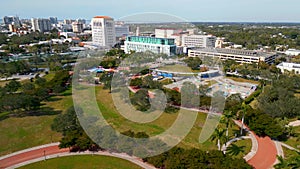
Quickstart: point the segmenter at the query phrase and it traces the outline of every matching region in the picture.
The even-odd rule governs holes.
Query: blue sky
[[[57,16],[59,19],[70,18],[82,18],[89,19],[97,15],[107,15],[117,19],[121,17],[137,13],[150,12],[160,12],[182,17],[189,21],[223,21],[228,22],[235,21],[237,22],[242,21],[247,22],[251,21],[258,22],[300,22],[300,0],[0,0],[0,16],[1,18],[6,15],[18,15],[22,18],[41,17]]]

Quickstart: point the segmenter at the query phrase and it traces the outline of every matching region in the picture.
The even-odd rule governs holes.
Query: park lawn
[[[51,72],[42,77],[44,78],[48,81],[49,81],[54,78],[55,74],[55,72]]]
[[[168,65],[158,68],[160,70],[169,71],[176,72],[180,72],[184,73],[184,72],[188,73],[192,73],[192,71],[189,67],[181,65],[175,64],[177,65]]]
[[[4,87],[8,82],[9,84],[9,80],[7,81],[0,81],[0,87]]]
[[[51,130],[51,125],[54,119],[57,115],[52,115],[31,116],[19,117],[10,117],[6,119],[0,121],[0,126],[1,130],[0,135],[0,155],[4,155],[7,154],[24,149],[32,147],[59,141],[61,137],[61,134]],[[41,108],[41,110],[45,109],[45,111],[51,107],[50,111],[62,112],[72,105],[72,96],[70,95],[71,89],[69,89],[63,93],[59,96],[54,96],[50,98],[50,101],[42,103],[44,104]]]
[[[289,149],[283,146],[282,146],[284,154],[284,158],[286,159],[291,157],[298,156],[298,153],[295,151]]]
[[[102,86],[96,86],[96,99],[99,107],[104,117],[111,126],[117,130],[121,132],[129,130],[131,130],[135,132],[147,132],[147,134],[152,135],[156,135],[161,133],[166,129],[171,126],[177,117],[177,113],[170,114],[166,113],[164,113],[157,119],[150,123],[143,124],[139,124],[128,120],[118,113],[114,105],[111,95],[108,90],[103,90]]]
[[[239,155],[233,157],[238,158],[243,158],[245,156],[251,151],[252,145],[251,139],[242,139],[244,140],[239,140],[235,142],[231,143],[236,145],[239,146],[245,146],[244,148],[244,152],[239,154]]]
[[[24,149],[49,143],[53,142],[57,142],[60,140],[61,136],[59,133],[52,131],[50,127],[55,116],[53,115],[48,115],[44,116],[39,116],[15,117],[11,117],[0,121],[0,126],[1,130],[0,135],[0,155],[4,155],[7,154]]]
[[[158,68],[160,70],[175,72],[188,73],[199,73],[202,71],[198,70],[193,70],[190,68],[186,66],[176,64],[174,65],[168,65]]]
[[[257,99],[256,98],[249,104],[253,109],[257,109],[258,108],[258,104],[259,104]]]
[[[129,130],[136,132],[145,132],[151,136],[159,134],[163,132],[167,129],[173,124],[177,117],[179,113],[164,113],[157,119],[152,122],[144,124],[139,124],[128,120],[118,113],[114,105],[112,100],[111,95],[108,90],[105,90],[98,86],[96,88],[96,98],[100,109],[104,117],[111,126],[117,130],[121,132]],[[199,143],[199,138],[202,126],[203,126],[207,115],[203,113],[199,113],[196,121],[193,127],[190,132],[182,141],[179,145],[180,147],[191,148],[200,148],[205,150],[216,149],[218,148],[209,140],[202,144]]]
[[[299,150],[300,148],[300,126],[296,126],[298,127],[294,127],[294,131],[296,136],[295,137],[291,137],[286,141],[283,142]]]
[[[38,162],[21,167],[19,168],[22,169],[74,169],[120,169],[118,168],[127,169],[141,169],[141,167],[140,167],[135,164],[123,159],[121,159],[114,157],[95,155],[75,155],[77,156],[72,156],[56,158]]]
[[[57,111],[64,111],[66,110],[73,105],[72,93],[72,89],[70,88],[68,89],[59,95],[57,96],[51,97],[46,101],[41,103],[44,105],[41,107],[48,107],[52,108]]]
[[[248,83],[259,84],[259,82],[257,81],[247,79],[236,77],[225,77],[232,80],[233,80],[237,82],[241,82]]]

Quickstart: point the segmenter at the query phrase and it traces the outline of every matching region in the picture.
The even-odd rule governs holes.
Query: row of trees
[[[205,169],[207,168],[214,169],[227,168],[238,169],[242,168],[246,169],[248,168],[252,168],[250,165],[245,162],[245,160],[241,159],[237,159],[233,158],[229,155],[225,155],[218,151],[204,151],[197,149],[190,149],[174,148],[170,150],[169,151],[157,156],[145,158],[144,161],[153,164],[155,167],[160,168],[172,169],[175,168]]]
[[[242,45],[248,49],[252,50],[253,49],[257,49],[260,47],[257,45],[266,46],[270,46],[274,51],[277,45],[286,45],[290,48],[300,48],[300,33],[299,29],[294,28],[274,29],[270,29],[259,26],[256,28],[250,28],[243,25],[230,25],[232,26],[217,27],[219,26],[213,27],[199,26],[204,32],[208,32],[218,37],[225,37],[227,41],[233,42],[233,43]],[[279,36],[280,33],[285,36]],[[273,35],[277,35],[274,38]]]
[[[4,63],[0,62],[0,76],[3,77],[9,77],[13,74],[19,73],[20,74],[29,73],[31,71],[31,67],[29,63],[27,61],[21,60],[23,61],[19,61]]]
[[[38,110],[40,106],[42,101],[48,98],[53,94],[60,93],[67,89],[67,84],[69,81],[69,75],[68,71],[58,71],[51,81],[47,81],[47,80],[38,76],[34,80],[27,82],[21,84],[19,81],[13,80],[8,83],[3,87],[0,87],[0,111],[13,112],[25,112],[33,110]]]

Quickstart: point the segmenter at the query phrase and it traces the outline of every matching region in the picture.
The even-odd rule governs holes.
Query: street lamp
[[[44,161],[46,161],[46,150],[44,150]]]

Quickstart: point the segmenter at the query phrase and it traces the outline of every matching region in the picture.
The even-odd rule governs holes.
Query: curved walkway
[[[277,156],[276,158],[277,153],[277,149],[274,142],[272,141],[270,137],[258,137],[255,133],[250,131],[253,135],[257,141],[257,150],[251,158],[247,160],[246,161],[256,169],[267,169],[272,168],[273,164],[276,162]],[[237,121],[234,122],[239,125],[241,128],[241,122]]]
[[[74,153],[70,153],[68,148],[63,149],[59,149],[58,145],[60,144],[58,143],[52,143],[54,144],[49,144],[31,148],[14,153],[4,156],[0,157],[0,169],[5,169],[3,168],[11,169],[19,167],[47,159],[55,158],[64,156],[81,155],[102,155],[115,157],[127,160],[143,168],[148,169],[155,169],[155,167],[149,164],[143,162],[140,158],[121,153],[113,153],[102,151],[96,152],[92,152],[86,151],[88,152]]]
[[[294,126],[292,127],[300,126],[300,120],[296,120],[296,121],[291,122],[287,125],[290,126]]]

